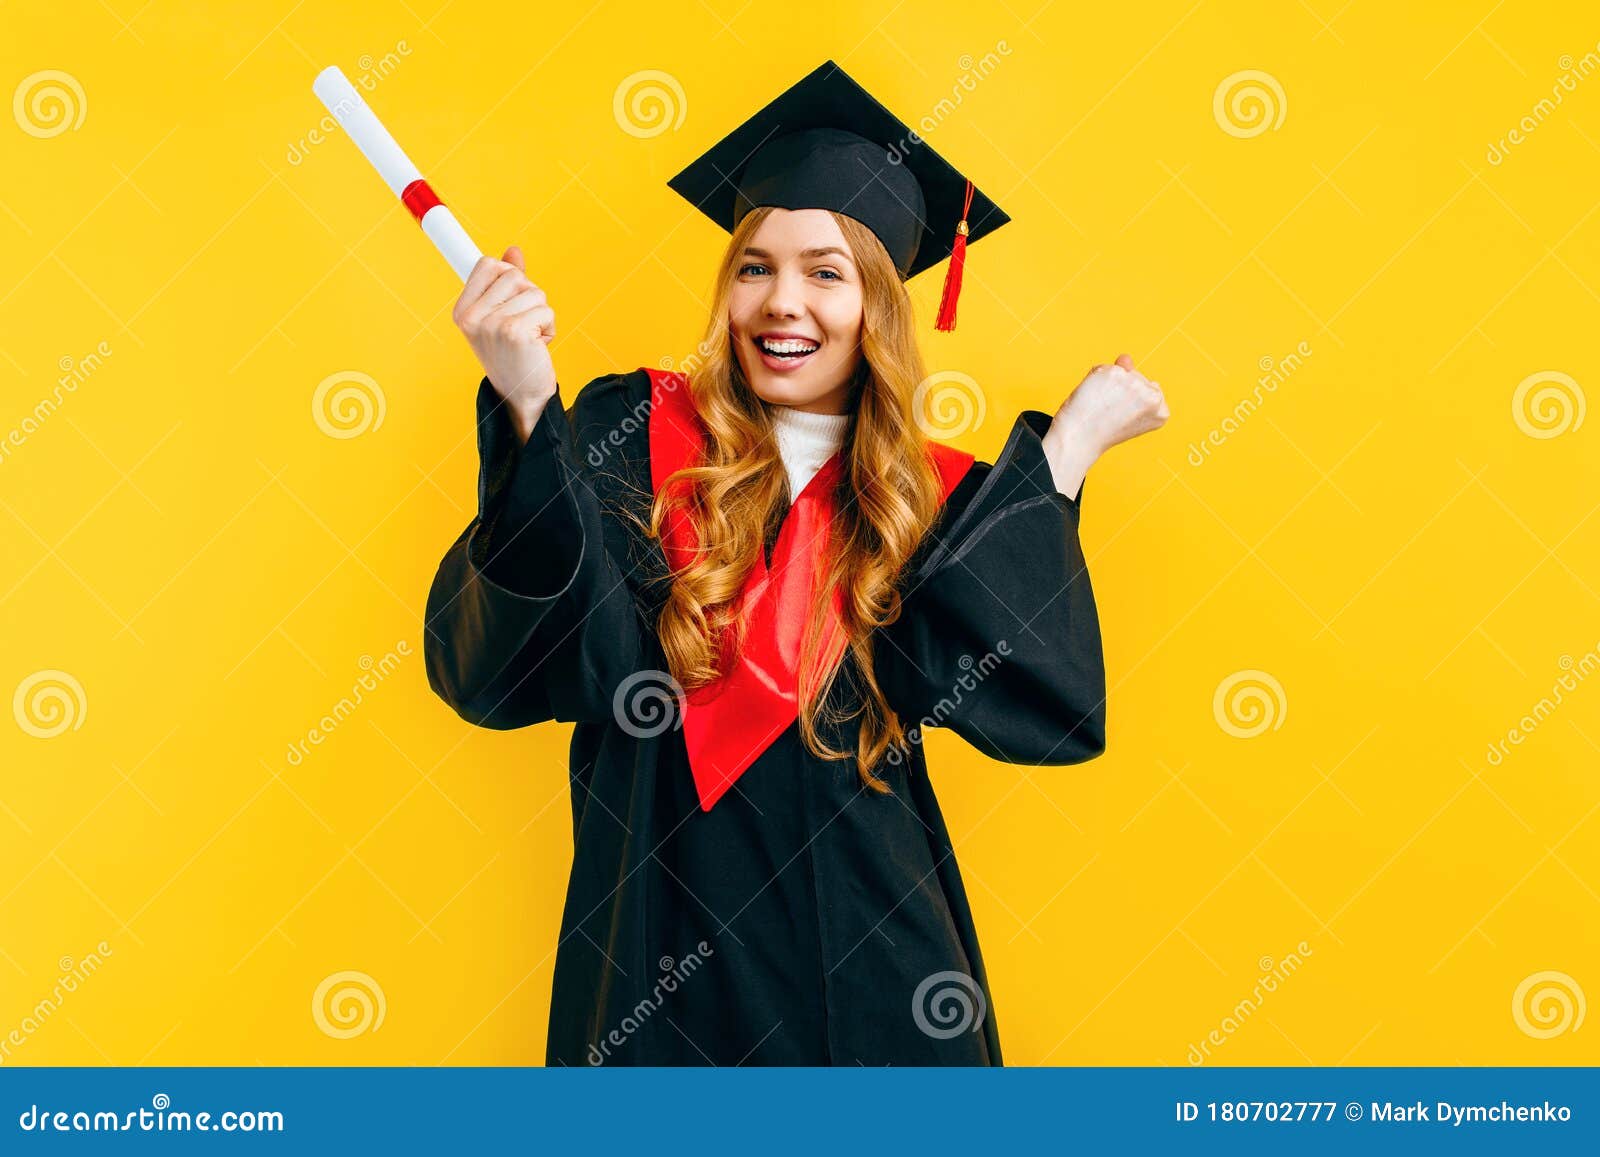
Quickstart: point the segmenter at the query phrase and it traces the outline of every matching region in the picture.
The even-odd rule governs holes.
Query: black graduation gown
[[[669,583],[664,553],[617,512],[629,508],[648,521],[650,380],[644,369],[594,379],[566,410],[553,398],[523,448],[487,377],[478,390],[479,512],[444,557],[428,595],[424,653],[430,686],[466,721],[503,730],[552,720],[575,723],[569,758],[574,854],[555,960],[547,1064],[1001,1065],[997,1020],[968,901],[918,741],[885,775],[893,794],[864,789],[850,761],[822,762],[807,752],[793,723],[707,813],[700,808],[680,728],[662,727],[622,701],[665,686],[666,661],[653,627]],[[947,726],[994,759],[1030,764],[1080,763],[1104,751],[1105,683],[1097,612],[1077,532],[1079,505],[1056,490],[1040,441],[1050,417],[1023,411],[994,464],[976,461],[949,498],[903,578],[901,619],[878,632],[873,655],[881,688],[906,727]],[[832,701],[848,710],[860,692],[848,655]],[[836,727],[823,733],[850,751],[854,743]]]

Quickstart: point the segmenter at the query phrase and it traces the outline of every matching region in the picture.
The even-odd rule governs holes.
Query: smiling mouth
[[[753,342],[761,352],[772,357],[785,360],[796,360],[812,354],[820,348],[820,344],[806,339],[769,339],[762,337],[755,337]]]

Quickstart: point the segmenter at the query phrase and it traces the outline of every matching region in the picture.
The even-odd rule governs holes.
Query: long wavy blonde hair
[[[862,716],[854,755],[862,784],[880,794],[891,789],[874,771],[890,747],[905,742],[904,730],[878,684],[873,668],[871,631],[896,620],[902,611],[896,581],[938,514],[942,487],[912,406],[914,389],[925,376],[909,297],[885,248],[865,226],[842,214],[832,213],[855,258],[862,281],[861,355],[851,385],[839,488],[827,559],[803,635],[799,717],[804,745],[818,758],[841,761],[853,753],[831,747],[818,733],[819,719],[840,722]],[[707,433],[701,459],[664,479],[651,508],[650,534],[659,540],[672,507],[684,510],[700,548],[689,564],[675,572],[656,627],[672,674],[687,691],[715,680],[743,638],[736,597],[789,506],[786,472],[778,450],[767,405],[750,387],[732,350],[727,311],[743,253],[771,208],[758,207],[739,221],[720,264],[702,361],[688,373],[688,389]],[[826,672],[813,673],[829,591],[843,590],[841,620],[847,640],[846,658]],[[861,680],[857,709],[830,716],[822,714],[832,686],[851,656]]]

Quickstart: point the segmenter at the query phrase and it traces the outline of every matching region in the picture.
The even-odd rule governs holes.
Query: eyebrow
[[[844,249],[832,246],[826,247],[816,247],[803,250],[799,253],[799,257],[817,257],[836,253],[850,261],[850,254]],[[747,247],[743,250],[744,255],[770,259],[772,255],[766,250],[755,247]]]

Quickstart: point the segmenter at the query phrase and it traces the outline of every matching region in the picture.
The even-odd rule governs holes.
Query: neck
[[[823,464],[841,448],[850,420],[849,413],[835,414],[806,411],[780,405],[770,405],[769,410],[772,420],[775,439],[789,482],[790,499],[797,497]]]
[[[850,419],[850,414],[808,410],[782,405],[770,405],[769,410],[775,426],[780,432],[798,435],[812,442],[827,442],[837,446],[841,441]]]

